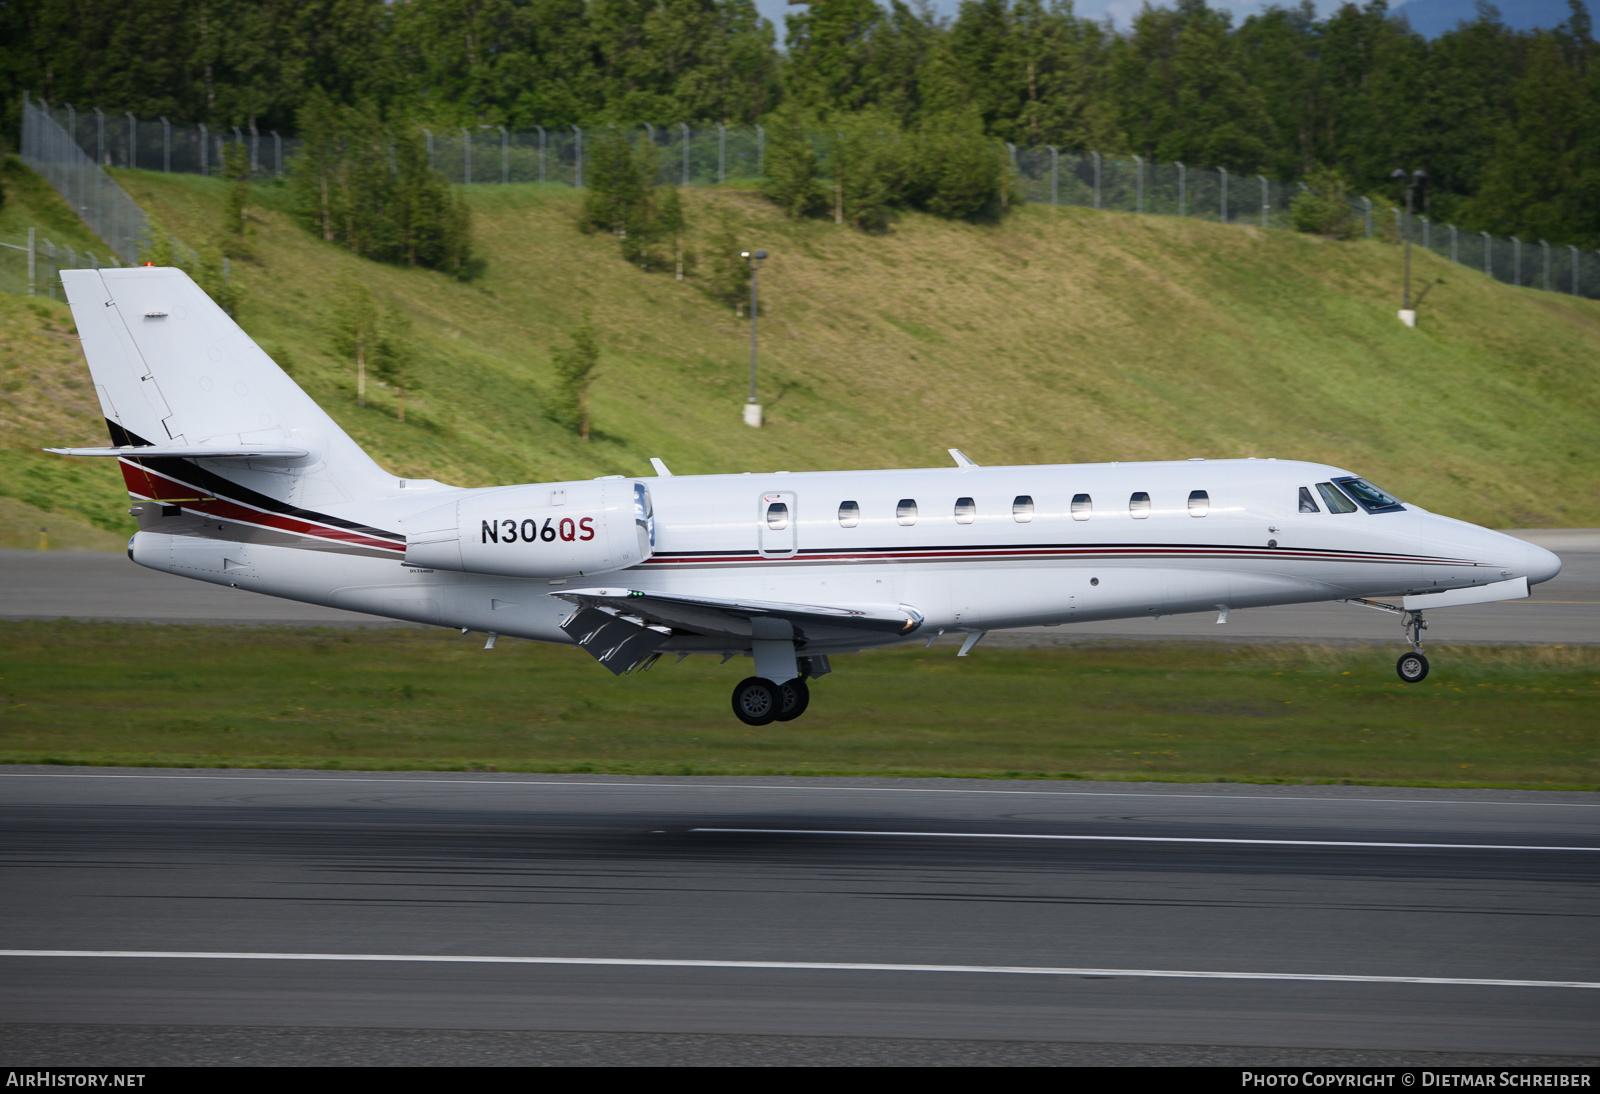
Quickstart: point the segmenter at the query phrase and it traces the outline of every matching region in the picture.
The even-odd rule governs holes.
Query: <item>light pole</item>
[[[746,425],[759,428],[762,424],[762,408],[758,401],[757,390],[757,332],[758,302],[758,275],[760,263],[768,257],[765,250],[741,251],[739,256],[746,261],[751,273],[750,332],[750,381],[748,398],[744,410],[744,421]]]
[[[1423,184],[1427,176],[1421,169],[1413,170],[1408,177],[1404,170],[1397,168],[1391,173],[1390,177],[1405,180],[1406,198],[1403,307],[1399,314],[1400,322],[1413,329],[1416,324],[1416,313],[1412,306],[1410,293],[1411,273],[1411,254],[1414,190]]]

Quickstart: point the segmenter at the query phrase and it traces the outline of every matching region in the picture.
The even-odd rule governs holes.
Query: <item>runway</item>
[[[14,1064],[66,1063],[98,1045],[198,1061],[258,1058],[272,1046],[318,1060],[367,1052],[410,1062],[707,1062],[1395,1062],[1406,1059],[1500,1062],[1600,1055],[1600,794],[1319,787],[857,779],[736,779],[414,773],[172,772],[1,768],[0,1050]]]
[[[415,626],[379,617],[304,604],[186,579],[141,568],[119,554],[0,550],[0,619],[79,619],[135,622],[272,625]],[[1564,568],[1557,578],[1536,587],[1528,600],[1436,610],[1430,614],[1428,641],[1440,644],[1588,645],[1600,642],[1600,530],[1533,530],[1514,533],[1560,554]],[[1215,625],[1215,612],[991,633],[984,641],[989,645],[1044,646],[1109,640],[1374,643],[1399,644],[1400,627],[1388,613],[1337,603],[1233,611],[1227,624]]]

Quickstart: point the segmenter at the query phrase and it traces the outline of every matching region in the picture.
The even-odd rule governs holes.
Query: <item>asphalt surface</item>
[[[137,566],[121,554],[0,550],[0,619],[84,619],[134,622],[367,626],[413,626],[375,616],[308,605],[163,574]],[[1535,587],[1531,599],[1436,610],[1429,615],[1428,643],[1572,645],[1600,644],[1600,530],[1523,530],[1512,533],[1553,550],[1563,558],[1563,572],[1555,579]],[[1401,643],[1400,625],[1390,614],[1345,603],[1233,611],[1227,624],[1215,625],[1215,613],[1018,630],[988,635],[985,643],[1036,646],[1125,639],[1251,642]]]
[[[1405,789],[876,780],[92,770],[8,767],[0,770],[0,1059],[9,1064],[228,1062],[581,1063],[1198,1063],[1600,1062],[1600,794]]]

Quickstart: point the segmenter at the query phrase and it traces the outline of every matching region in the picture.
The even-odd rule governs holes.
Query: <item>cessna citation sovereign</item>
[[[132,561],[160,571],[285,598],[468,631],[577,645],[615,674],[648,667],[665,654],[752,655],[755,672],[733,690],[733,712],[751,726],[798,717],[809,703],[807,680],[827,674],[833,654],[962,632],[964,656],[988,630],[1198,612],[1338,600],[1395,612],[1411,646],[1397,664],[1402,680],[1419,682],[1429,671],[1420,641],[1425,608],[1520,598],[1561,569],[1556,555],[1503,534],[1421,510],[1339,467],[1274,459],[981,467],[954,449],[952,468],[676,477],[654,459],[656,475],[468,489],[387,474],[179,269],[145,267],[64,271],[62,276],[114,447],[49,449],[65,455],[117,458],[140,525],[127,550]]]

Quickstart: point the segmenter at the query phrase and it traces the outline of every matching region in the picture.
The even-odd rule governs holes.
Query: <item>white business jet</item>
[[[616,675],[650,666],[665,653],[754,657],[754,673],[733,690],[733,712],[751,726],[796,718],[809,704],[808,681],[830,672],[830,655],[959,632],[964,656],[988,630],[1198,612],[1326,601],[1349,601],[1397,614],[1411,647],[1397,663],[1401,679],[1417,683],[1429,672],[1421,641],[1426,608],[1519,598],[1561,569],[1556,555],[1512,537],[1418,509],[1340,467],[1273,459],[982,467],[954,449],[952,468],[674,477],[658,459],[654,475],[466,489],[386,473],[179,269],[142,267],[61,274],[114,447],[48,450],[118,459],[140,527],[127,548],[132,561],[164,572],[280,597],[405,620],[523,638],[578,645]]]

